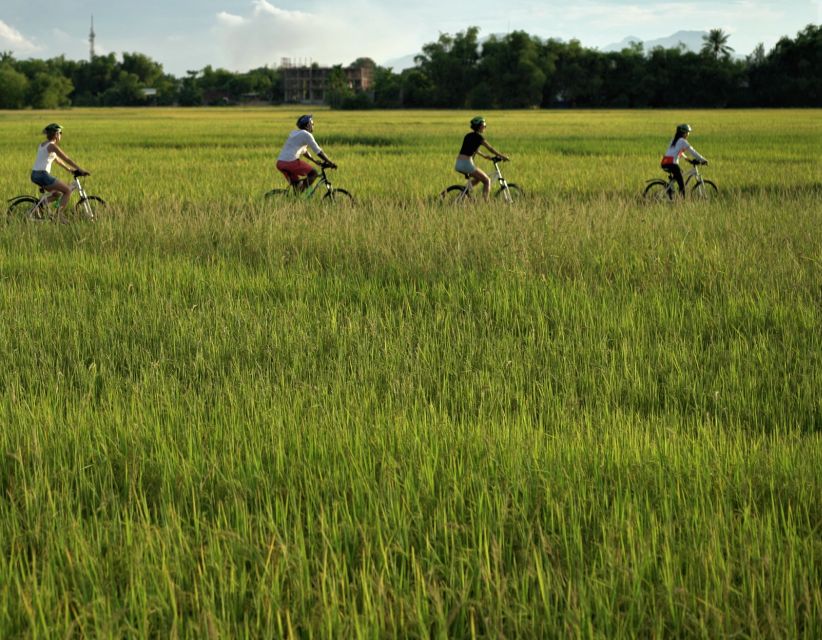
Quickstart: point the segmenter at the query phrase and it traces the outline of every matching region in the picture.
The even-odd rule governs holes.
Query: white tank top
[[[48,147],[51,143],[51,141],[46,141],[38,146],[36,159],[32,171],[44,171],[49,172],[52,164],[56,157],[56,153],[48,151]]]

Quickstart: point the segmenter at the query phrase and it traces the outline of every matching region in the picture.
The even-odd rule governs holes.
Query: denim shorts
[[[40,187],[47,188],[53,185],[58,180],[47,171],[37,170],[33,170],[31,174],[31,181]]]
[[[472,161],[461,158],[456,160],[455,171],[466,174],[471,174],[476,171],[476,167]]]

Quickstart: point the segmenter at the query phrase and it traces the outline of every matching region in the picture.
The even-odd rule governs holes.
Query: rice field
[[[3,223],[0,233],[0,637],[357,638],[819,638],[822,634],[822,169],[818,155],[821,111],[495,111],[487,113],[489,142],[513,159],[502,170],[528,194],[514,205],[443,206],[434,196],[459,178],[452,165],[472,113],[448,111],[314,112],[317,140],[339,167],[330,177],[358,199],[354,207],[328,207],[314,200],[267,204],[262,193],[284,183],[273,163],[300,109],[114,109],[0,113],[0,195],[32,192],[28,176],[43,125],[54,120],[65,126],[62,148],[92,174],[84,186],[111,204],[95,224]],[[693,125],[690,141],[711,162],[702,172],[720,187],[715,201],[648,205],[639,198],[646,179],[663,176],[657,163],[679,121]]]

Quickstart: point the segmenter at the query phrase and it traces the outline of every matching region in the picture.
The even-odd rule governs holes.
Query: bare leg
[[[68,185],[59,180],[58,180],[47,188],[52,194],[49,200],[51,202],[60,197],[60,203],[58,207],[58,214],[61,214],[65,210],[68,205],[72,190]]]
[[[312,169],[312,171],[305,177],[305,181],[302,190],[307,189],[317,178],[319,174],[316,170]]]
[[[57,211],[57,218],[59,222],[67,222],[63,214],[68,205],[72,190],[68,185],[61,181],[58,180],[47,188],[51,195],[49,197],[48,202],[50,203],[60,198],[60,202]]]
[[[471,175],[475,185],[482,182],[483,188],[483,198],[488,202],[490,195],[490,178],[481,169],[477,168]]]

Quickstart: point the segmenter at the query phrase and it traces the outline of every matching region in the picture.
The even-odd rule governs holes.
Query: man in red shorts
[[[309,164],[300,158],[304,156],[313,163],[318,164],[309,152],[309,149],[318,155],[321,160],[332,168],[336,168],[335,164],[327,157],[316,141],[313,135],[314,123],[312,115],[308,114],[299,117],[296,124],[298,128],[290,133],[278,157],[276,168],[284,174],[291,184],[306,178],[299,186],[300,190],[307,188],[318,177],[318,172]]]

